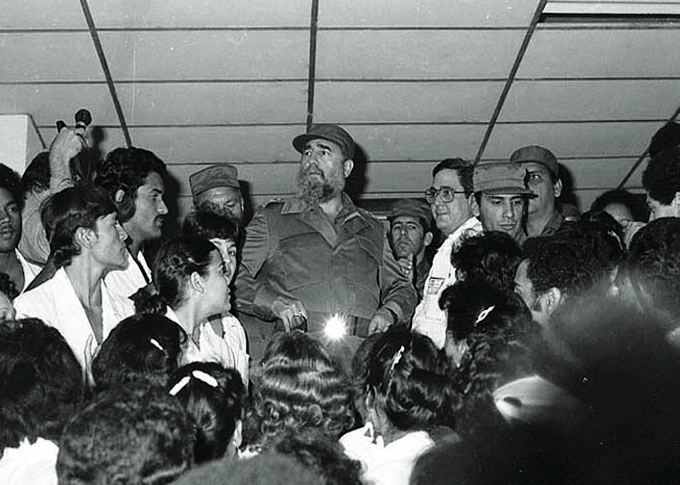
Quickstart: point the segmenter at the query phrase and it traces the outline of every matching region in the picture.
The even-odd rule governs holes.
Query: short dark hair
[[[11,279],[8,274],[0,271],[0,292],[4,294],[11,300],[14,300],[20,293],[15,284]]]
[[[152,152],[142,148],[132,147],[128,148],[117,148],[108,154],[106,158],[100,165],[95,183],[105,188],[109,194],[111,198],[115,200],[115,195],[118,190],[123,190],[123,199],[117,204],[120,220],[124,223],[131,219],[135,213],[135,200],[138,188],[143,185],[150,173],[157,173],[164,180],[166,176],[166,167],[163,161]]]
[[[233,220],[216,212],[200,208],[192,211],[185,217],[182,227],[182,233],[187,236],[201,237],[207,239],[217,238],[218,239],[231,240],[235,243],[239,242],[240,230],[239,225]]]
[[[183,329],[178,325],[164,316],[153,314],[137,314],[122,320],[110,333],[101,345],[100,349],[93,362],[92,375],[99,390],[124,385],[144,386],[151,383],[161,387],[166,385],[168,380],[177,367],[178,360],[182,353],[182,347],[187,338]]]
[[[108,194],[103,188],[93,185],[84,184],[65,189],[49,197],[43,204],[41,211],[41,220],[45,228],[55,266],[59,268],[70,264],[73,257],[79,255],[81,250],[74,238],[77,228],[96,230],[96,220],[116,212],[116,208]]]
[[[680,146],[675,146],[660,153],[650,160],[642,175],[642,184],[649,197],[658,202],[664,205],[669,205],[680,190]]]
[[[220,458],[224,455],[233,436],[244,406],[245,390],[240,373],[234,369],[226,369],[219,364],[211,362],[195,362],[179,368],[168,382],[167,388],[182,404],[194,421],[196,428],[194,447],[194,461],[200,463]],[[194,376],[198,372],[205,374],[214,379],[215,387]]]
[[[437,163],[437,165],[433,168],[432,173],[433,177],[442,170],[447,169],[456,171],[460,183],[463,188],[465,195],[469,197],[473,192],[473,177],[474,165],[472,161],[465,160],[461,158],[447,158]]]
[[[390,327],[373,345],[368,359],[369,363],[365,380],[369,389],[383,405],[386,416],[397,429],[402,430],[424,429],[434,425],[445,425],[453,427],[453,412],[459,405],[458,397],[454,389],[450,370],[445,357],[438,350],[429,338],[401,327]]]
[[[628,272],[632,278],[643,282],[652,298],[666,309],[676,309],[680,306],[677,301],[680,294],[680,218],[668,217],[654,220],[638,231],[633,238],[629,247],[628,264]]]
[[[21,188],[21,180],[18,173],[4,164],[0,163],[0,188],[7,190],[13,197],[19,208],[23,207],[24,200]]]
[[[499,290],[505,292],[512,292],[514,287],[514,280],[516,269],[521,259],[521,250],[517,242],[507,233],[496,231],[489,231],[465,239],[460,246],[451,256],[451,262],[454,268],[461,271],[466,279],[486,281]]]
[[[50,183],[49,151],[44,151],[37,154],[28,165],[21,177],[21,188],[24,199],[29,192],[41,192],[49,189]]]
[[[669,121],[654,134],[651,140],[648,150],[650,157],[654,157],[665,150],[680,145],[680,124],[674,121]]]
[[[604,211],[607,206],[611,204],[620,204],[628,208],[636,221],[646,221],[647,217],[647,212],[645,208],[634,194],[624,189],[614,189],[605,192],[598,196],[592,203],[590,207],[590,212],[599,212]]]
[[[128,483],[168,484],[191,466],[193,446],[193,428],[189,418],[179,402],[160,388],[148,386],[140,388],[120,388],[102,392],[73,418],[66,427],[59,443],[57,470],[60,483],[83,484]]]
[[[48,326],[38,319],[21,319],[0,323],[0,387],[2,394],[0,401],[0,449],[7,447],[18,447],[20,441],[27,436],[32,442],[39,437],[54,441],[58,440],[64,426],[82,399],[84,390],[81,367],[69,346],[57,329]]]
[[[593,235],[581,234],[575,231],[563,236],[564,232],[559,232],[554,235],[530,238],[525,243],[523,247],[523,257],[528,260],[527,275],[537,295],[543,294],[553,287],[557,288],[563,293],[572,295],[580,293],[598,283],[603,283],[609,275],[608,271],[612,269],[607,262],[602,260],[593,248]]]

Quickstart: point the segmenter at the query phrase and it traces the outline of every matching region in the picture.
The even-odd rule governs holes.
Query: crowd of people
[[[680,473],[680,394],[675,383],[680,365],[680,125],[670,122],[653,136],[642,180],[646,198],[618,188],[602,193],[583,214],[562,202],[562,168],[552,151],[542,146],[519,147],[505,162],[479,163],[453,157],[436,163],[423,198],[394,200],[385,221],[354,204],[344,186],[354,167],[355,139],[339,125],[316,124],[291,142],[301,156],[294,196],[264,204],[248,222],[236,167],[227,164],[212,165],[189,176],[194,205],[175,235],[163,226],[169,212],[166,190],[171,174],[152,150],[118,147],[84,173],[72,170],[73,162],[89,147],[86,127],[62,127],[48,151],[35,157],[21,176],[0,163],[0,483],[7,484],[335,484],[669,483]]]

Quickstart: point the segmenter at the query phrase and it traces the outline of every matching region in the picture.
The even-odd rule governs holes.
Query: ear
[[[114,201],[116,205],[118,205],[122,203],[123,199],[124,199],[125,193],[122,189],[119,189],[115,192],[114,197]]]
[[[423,243],[424,247],[425,247],[429,246],[432,242],[433,238],[433,233],[429,231],[427,231],[423,239]]]
[[[549,316],[552,316],[555,311],[561,303],[564,295],[562,293],[558,288],[552,287],[541,296],[542,303],[545,310]]]
[[[354,161],[351,159],[346,159],[343,163],[343,169],[344,177],[346,178],[349,176],[353,169],[354,165]]]
[[[478,218],[479,218],[480,214],[480,211],[479,206],[475,197],[474,194],[471,194],[468,199],[468,202],[473,215]]]
[[[95,232],[91,229],[83,227],[78,227],[75,232],[74,236],[74,240],[76,244],[82,248],[90,249],[93,245],[97,238]]]
[[[196,272],[192,272],[190,276],[189,281],[191,288],[195,291],[199,293],[205,293],[205,286],[203,278]]]
[[[553,185],[554,196],[556,199],[560,197],[563,189],[563,185],[561,179],[558,178],[556,182]]]

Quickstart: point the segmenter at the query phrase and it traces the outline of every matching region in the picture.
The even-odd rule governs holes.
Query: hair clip
[[[405,347],[402,345],[398,351],[395,355],[395,356],[390,367],[389,373],[391,374],[396,366],[400,361],[402,357],[405,350]]]
[[[197,379],[214,388],[218,387],[218,383],[216,379],[212,376],[204,371],[198,370],[193,370],[191,374],[193,377]]]
[[[207,373],[203,371],[199,370],[193,370],[190,375],[187,375],[183,377],[170,389],[169,394],[174,396],[180,392],[189,382],[192,377],[199,380],[204,383],[214,388],[218,387],[218,381],[214,377]]]
[[[474,324],[475,326],[481,322],[494,310],[495,306],[496,305],[493,305],[481,311],[478,315],[476,320]]]
[[[149,340],[150,344],[157,348],[158,349],[163,352],[165,351],[164,349],[158,341],[154,338],[150,338]]]

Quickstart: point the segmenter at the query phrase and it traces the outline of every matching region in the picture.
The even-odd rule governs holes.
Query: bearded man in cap
[[[557,159],[551,151],[541,146],[533,145],[519,148],[513,152],[509,162],[518,164],[528,172],[527,179],[528,188],[536,195],[529,201],[526,224],[527,237],[551,235],[555,233],[564,221],[563,217],[557,207],[556,201],[561,195],[563,187],[562,182],[559,177],[559,168]]]
[[[370,213],[355,206],[344,190],[346,180],[353,168],[354,140],[343,128],[331,124],[317,124],[293,140],[293,147],[302,154],[297,178],[298,195],[283,201],[270,202],[258,211],[247,228],[247,235],[242,254],[242,267],[236,282],[236,300],[239,311],[253,314],[263,320],[280,320],[286,328],[295,327],[306,319],[308,332],[314,336],[323,336],[326,323],[332,315],[342,315],[347,333],[360,336],[383,330],[393,324],[408,321],[416,303],[416,292],[411,283],[403,274],[391,251],[382,223]]]
[[[388,219],[390,223],[390,241],[393,252],[398,261],[403,272],[416,288],[419,298],[422,298],[426,279],[431,266],[431,261],[426,256],[426,249],[433,240],[433,233],[431,232],[432,216],[429,205],[422,200],[410,199],[400,199],[393,203]]]
[[[210,211],[228,217],[239,224],[243,222],[244,203],[238,179],[238,172],[236,166],[226,163],[212,165],[190,175],[189,181],[194,207]]]

